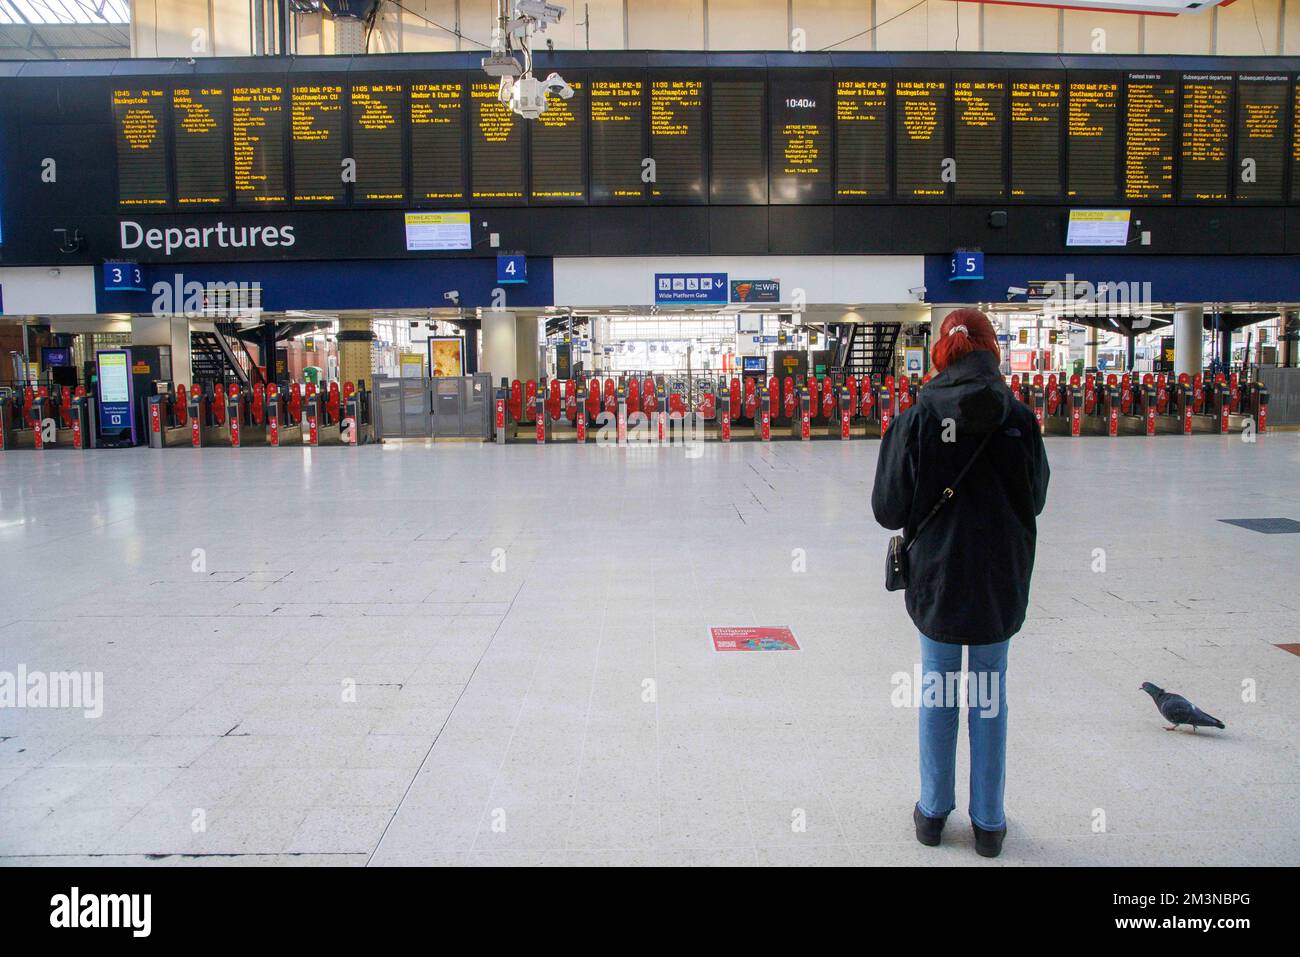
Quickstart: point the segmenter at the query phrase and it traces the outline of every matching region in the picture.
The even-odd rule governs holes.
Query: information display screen
[[[1068,84],[1066,131],[1066,163],[1068,171],[1066,193],[1069,198],[1100,202],[1115,200],[1118,191],[1117,152],[1119,137],[1119,108],[1121,88],[1118,76],[1102,75],[1097,77],[1071,78]]]
[[[233,86],[231,92],[231,117],[234,190],[236,204],[250,206],[284,203],[287,198],[285,170],[285,88],[281,85]]]
[[[433,83],[411,83],[409,95],[409,108],[411,144],[412,193],[416,203],[460,202],[466,198],[465,139],[465,83],[448,81]]]
[[[1192,201],[1227,201],[1230,197],[1233,78],[1232,74],[1189,74],[1182,77],[1180,194],[1182,199]]]
[[[470,85],[471,117],[470,135],[471,149],[471,197],[476,200],[491,202],[523,199],[525,195],[523,153],[525,121],[499,100],[499,85],[495,82],[475,82]]]
[[[1174,196],[1174,176],[1177,129],[1177,86],[1172,76],[1160,73],[1129,73],[1126,77],[1125,132],[1124,137],[1124,197],[1129,200],[1150,202],[1171,200]]]
[[[161,87],[147,88],[115,89],[111,95],[116,144],[119,195],[119,205],[125,208],[165,208],[169,203],[167,134],[166,126],[167,94]]]
[[[1300,77],[1293,81],[1292,106],[1293,114],[1291,128],[1292,132],[1291,147],[1291,202],[1300,202]]]
[[[644,103],[645,83],[642,79],[592,76],[589,81],[590,123],[590,183],[591,201],[599,203],[641,202],[647,194],[647,186],[642,177],[647,154],[644,137],[645,111]]]
[[[355,162],[355,180],[352,197],[354,203],[363,205],[405,202],[407,196],[404,169],[405,146],[403,118],[407,108],[403,83],[352,83],[350,95],[350,110],[351,156]]]
[[[331,84],[294,85],[291,92],[291,125],[294,197],[295,203],[306,205],[342,205],[347,195],[343,174],[344,142],[343,86]]]
[[[768,202],[768,179],[765,122],[766,84],[759,80],[736,81],[720,80],[712,82],[710,99],[710,127],[712,136],[710,194],[710,202],[722,204],[764,204]]]
[[[836,87],[836,196],[843,200],[868,200],[888,197],[890,191],[889,142],[890,81],[887,75],[862,75],[837,79]]]
[[[702,78],[656,75],[650,82],[650,154],[654,160],[655,180],[650,185],[650,195],[659,200],[676,203],[693,203],[705,201],[704,111],[703,106],[704,83]]]
[[[1001,76],[962,76],[954,76],[952,85],[954,156],[956,164],[955,198],[996,199],[1004,197],[1004,172],[1003,165],[1007,83]]]
[[[1287,156],[1286,146],[1287,112],[1290,81],[1286,75],[1254,74],[1239,74],[1237,88],[1235,136],[1236,160],[1232,167],[1236,176],[1235,197],[1238,201],[1257,202],[1281,202],[1284,197],[1284,184]]]
[[[1011,131],[1010,192],[1013,197],[1042,200],[1055,200],[1061,194],[1061,145],[1063,81],[1060,77],[1026,76],[1013,78],[1011,85]]]
[[[770,139],[771,146],[770,201],[775,204],[802,203],[806,204],[829,203],[835,195],[831,156],[833,111],[831,80],[805,80],[774,80],[771,85]]]
[[[940,200],[948,196],[948,185],[956,171],[945,160],[949,158],[947,125],[949,92],[947,79],[898,76],[895,85],[895,196],[899,199]]]
[[[224,86],[206,87],[177,87],[172,92],[172,124],[174,140],[176,192],[177,204],[181,208],[223,205],[229,201],[227,149],[230,133],[228,91]]]
[[[586,83],[575,79],[568,79],[573,95],[567,100],[555,94],[547,95],[547,109],[531,126],[531,199],[539,203],[583,203],[587,197],[585,169],[587,117],[587,101]]]

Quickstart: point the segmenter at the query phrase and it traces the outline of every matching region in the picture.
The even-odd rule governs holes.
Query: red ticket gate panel
[[[1014,399],[1021,400],[1021,382],[1019,374],[1012,374],[1010,382],[1010,390]]]
[[[526,381],[524,389],[524,401],[522,410],[522,421],[526,422],[533,421],[535,416],[537,385],[536,380],[530,379]]]
[[[604,382],[604,411],[612,415],[617,412],[617,400],[615,384],[612,378],[606,378]]]
[[[578,398],[577,383],[571,380],[566,383],[565,392],[565,416],[571,423],[576,423],[578,417]]]
[[[778,378],[774,376],[769,378],[768,387],[769,413],[772,418],[780,417],[781,399],[780,384]]]
[[[733,422],[740,417],[741,403],[741,388],[739,380],[733,377],[730,383],[729,390],[729,412],[730,418]]]
[[[785,419],[793,420],[795,416],[797,400],[796,395],[793,376],[786,375],[784,379],[782,387],[782,408]]]
[[[562,401],[561,394],[561,386],[559,380],[553,379],[549,384],[548,398],[546,404],[546,413],[552,421],[558,420],[561,416]]]
[[[589,380],[587,383],[587,389],[585,403],[585,409],[586,417],[594,422],[600,414],[601,406],[600,380]]]
[[[861,414],[865,417],[871,417],[876,403],[874,388],[869,381],[864,381],[861,393],[860,408]]]
[[[494,417],[494,422],[496,430],[500,432],[506,428],[507,414],[509,399],[505,398],[498,398],[495,400]]]
[[[522,421],[521,412],[522,414],[523,390],[522,385],[518,379],[513,379],[510,384],[508,403],[508,411],[511,420],[517,422]]]
[[[892,392],[892,377],[886,377],[885,383],[882,385],[879,399],[880,429],[882,437],[886,433],[892,419],[894,398]]]
[[[822,381],[821,415],[829,422],[834,414],[834,388],[830,376],[826,376]]]
[[[706,388],[701,397],[698,411],[702,418],[706,420],[712,420],[716,414],[716,397],[712,390]]]

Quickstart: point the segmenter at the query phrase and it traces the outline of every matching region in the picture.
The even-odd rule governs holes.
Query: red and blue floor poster
[[[743,626],[741,627],[711,627],[710,631],[715,651],[795,651],[800,650],[797,640],[789,627],[757,626]]]

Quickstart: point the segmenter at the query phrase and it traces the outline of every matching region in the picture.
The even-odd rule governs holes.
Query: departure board
[[[1177,120],[1176,111],[1178,90],[1173,78],[1161,73],[1129,73],[1126,78],[1125,131],[1124,136],[1124,199],[1137,202],[1167,201],[1173,199]]]
[[[954,156],[956,163],[955,198],[998,199],[1005,195],[1003,161],[1006,106],[1006,81],[999,77],[954,76],[952,83]]]
[[[350,109],[351,155],[356,165],[352,197],[354,203],[363,205],[405,202],[406,196],[404,165],[404,115],[406,108],[403,83],[353,83],[350,94]]]
[[[1121,88],[1117,77],[1102,77],[1082,79],[1073,78],[1068,82],[1066,133],[1066,158],[1068,173],[1066,194],[1070,199],[1088,202],[1113,202],[1118,193],[1117,150],[1119,139],[1119,108]]]
[[[1187,74],[1182,77],[1181,150],[1180,194],[1182,199],[1192,201],[1227,201],[1230,197],[1233,78],[1232,74]]]
[[[412,194],[415,203],[461,203],[467,198],[464,142],[465,138],[464,83],[447,81],[434,83],[411,83],[409,89],[409,113]]]
[[[1010,196],[1034,199],[1057,199],[1061,192],[1062,79],[1058,78],[1036,77],[1014,77],[1011,84],[1010,131]]]
[[[662,201],[688,203],[705,202],[705,175],[703,91],[703,79],[688,77],[660,77],[650,80],[650,156],[654,159],[655,181],[649,185],[651,196]]]
[[[227,145],[229,138],[228,98],[226,87],[177,87],[172,92],[172,123],[174,140],[176,193],[178,206],[182,208],[221,205],[228,202]]]
[[[832,126],[833,121],[832,84],[830,78],[823,80],[772,80],[771,85],[770,116],[770,203],[829,203],[835,197],[832,164]]]
[[[586,200],[585,170],[587,113],[586,84],[578,80],[569,79],[573,94],[568,100],[552,93],[547,95],[547,109],[533,124],[531,130],[531,199],[540,203],[580,203]]]
[[[716,204],[764,204],[768,202],[768,178],[765,136],[765,112],[766,84],[760,80],[735,81],[719,80],[713,82],[710,95],[711,163],[710,200]]]
[[[1286,146],[1287,112],[1290,81],[1286,75],[1252,74],[1239,74],[1237,89],[1235,141],[1236,145],[1236,161],[1233,165],[1235,180],[1235,199],[1248,202],[1281,202],[1284,198],[1284,184],[1287,154]]]
[[[112,104],[115,133],[120,206],[129,208],[150,207],[167,207],[169,200],[167,171],[168,161],[166,130],[167,92],[160,88],[113,89]]]
[[[914,78],[895,80],[895,192],[898,199],[940,199],[946,197],[951,176],[946,174],[948,97],[947,80]]]
[[[644,83],[641,79],[604,77],[589,79],[590,139],[590,197],[593,202],[602,203],[638,202],[646,196],[646,183],[642,180],[643,163],[647,155],[644,143]]]
[[[1300,78],[1296,78],[1294,85],[1292,96],[1293,111],[1291,129],[1291,202],[1300,202]]]
[[[233,173],[236,204],[241,205],[258,205],[284,202],[287,197],[285,170],[285,95],[283,85],[234,86],[231,91],[231,124],[233,151]]]
[[[295,203],[307,205],[340,205],[346,197],[343,175],[344,137],[343,88],[339,84],[295,85],[291,91],[291,134],[293,181],[293,196]]]
[[[836,196],[846,200],[880,199],[889,196],[890,184],[888,157],[889,129],[889,79],[886,75],[839,78],[836,84]]]
[[[470,85],[471,115],[470,132],[471,154],[471,198],[482,201],[507,201],[525,198],[523,154],[524,120],[498,99],[499,84],[495,82],[475,82]]]

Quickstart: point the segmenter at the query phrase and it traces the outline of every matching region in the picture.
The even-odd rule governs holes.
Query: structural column
[[[164,315],[160,316],[132,316],[131,321],[131,342],[135,345],[165,346],[170,348],[172,367],[172,381],[189,385],[191,381],[191,347],[189,319],[183,316]]]
[[[539,325],[541,320],[534,316],[524,316],[516,320],[516,373],[521,380],[539,378]]]
[[[511,381],[519,377],[516,333],[517,317],[514,312],[485,309],[482,313],[482,352],[480,370],[489,373],[494,387],[503,379]]]
[[[340,378],[345,382],[371,381],[373,365],[372,352],[372,343],[374,336],[369,317],[340,317],[340,330],[338,335]]]
[[[1174,331],[1175,347],[1174,370],[1175,376],[1185,373],[1190,376],[1203,372],[1203,306],[1199,304],[1190,304],[1182,303],[1177,305],[1174,314]]]

